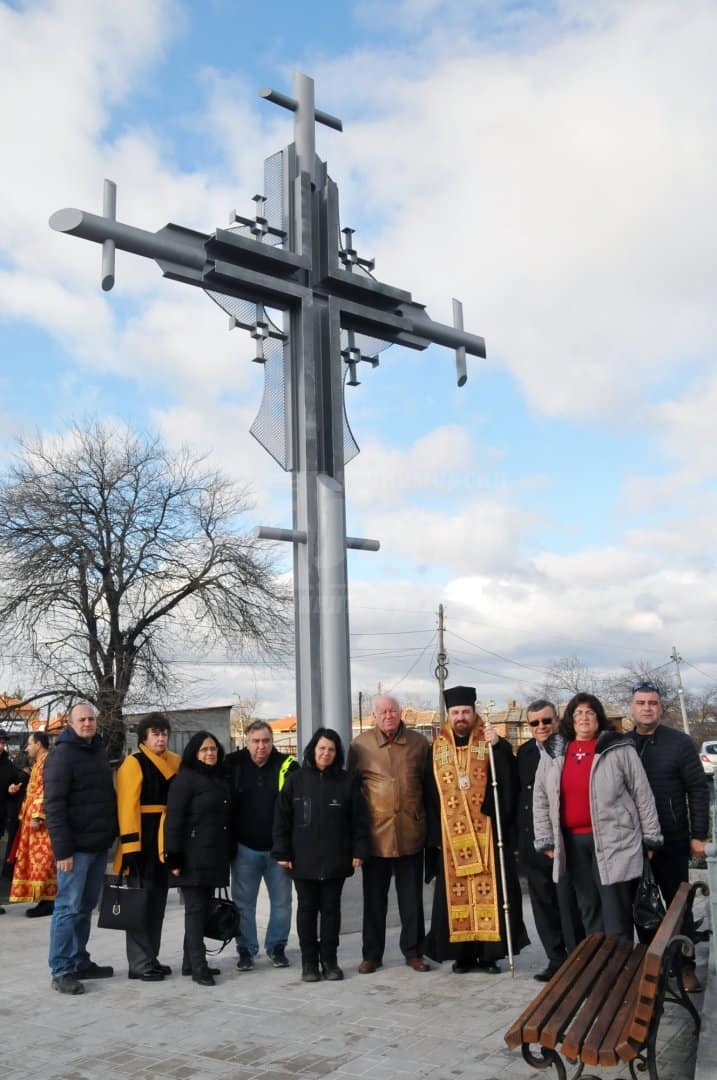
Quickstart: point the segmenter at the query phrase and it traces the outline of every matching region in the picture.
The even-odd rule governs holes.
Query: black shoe
[[[290,966],[290,962],[285,954],[285,946],[278,946],[271,950],[267,954],[274,968],[284,968]]]
[[[63,994],[72,995],[77,995],[85,993],[85,988],[75,975],[69,973],[52,978],[52,988]]]
[[[158,963],[160,962],[156,961],[152,966],[153,970],[159,971],[163,976],[170,976],[172,973],[172,969],[169,965]]]
[[[549,982],[552,977],[556,974],[559,969],[559,966],[549,965],[540,972],[534,975],[534,980],[543,983]]]
[[[192,976],[192,980],[196,983],[203,986],[212,986],[216,985],[215,981],[211,973],[210,969],[208,967],[201,969],[198,974]]]
[[[87,967],[77,971],[74,974],[75,978],[82,980],[110,978],[114,975],[114,968],[109,965],[103,966],[92,962]]]
[[[4,915],[6,913],[5,908],[0,906],[0,915]]]
[[[343,977],[343,973],[337,963],[333,963],[323,969],[325,980],[329,983],[340,983]]]
[[[315,983],[320,981],[320,976],[318,964],[310,963],[304,963],[302,966],[302,981],[308,983]]]
[[[220,974],[220,969],[217,967],[207,967],[206,970],[212,976]],[[192,969],[188,968],[182,967],[181,972],[182,976],[192,976]]]
[[[335,960],[334,961],[321,964],[321,970],[324,977],[327,981],[340,981],[344,979],[344,973]]]
[[[54,908],[54,901],[50,900],[45,900],[40,902],[33,908],[29,908],[25,913],[26,917],[31,918],[49,916],[53,914]]]
[[[146,971],[138,973],[128,972],[128,978],[132,980],[140,980],[146,982],[158,982],[164,980],[164,974],[159,969],[151,968]]]
[[[457,974],[464,974],[468,973],[473,970],[476,966],[472,964],[470,965],[463,964],[456,961],[452,963],[451,969],[452,973]]]
[[[498,964],[492,961],[479,961],[477,965],[477,970],[484,973],[493,974],[497,974],[501,973],[501,969]]]
[[[242,972],[251,971],[254,967],[253,959],[248,950],[240,949],[238,954],[237,969]]]

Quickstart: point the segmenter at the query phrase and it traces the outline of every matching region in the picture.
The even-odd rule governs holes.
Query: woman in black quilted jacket
[[[291,872],[297,892],[297,926],[302,958],[302,981],[319,982],[319,964],[326,980],[340,980],[344,975],[336,960],[339,941],[341,894],[345,880],[368,856],[370,849],[367,814],[358,779],[343,769],[344,755],[340,737],[334,730],[322,727],[317,730],[305,749],[302,767],[290,773],[276,803],[272,854],[279,864]]]
[[[213,976],[219,972],[207,966],[204,932],[210,901],[217,886],[227,886],[229,879],[230,841],[229,822],[229,792],[221,768],[224,752],[218,740],[209,731],[200,731],[191,738],[183,752],[181,766],[169,789],[165,827],[166,862],[175,885],[181,886],[185,904],[185,929],[182,974],[191,975],[194,982],[204,986],[215,985]]]

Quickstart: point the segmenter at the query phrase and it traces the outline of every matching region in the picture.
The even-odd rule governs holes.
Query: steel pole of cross
[[[492,779],[493,797],[496,819],[496,828],[498,844],[498,854],[503,900],[503,906],[509,967],[513,978],[515,978],[515,972],[512,939],[512,933],[510,921],[510,907],[508,895],[503,836],[495,762],[492,744],[487,741]]]

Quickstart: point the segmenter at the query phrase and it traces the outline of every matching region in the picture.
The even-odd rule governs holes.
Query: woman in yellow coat
[[[160,981],[172,971],[167,965],[161,964],[158,957],[168,889],[168,874],[164,859],[164,824],[169,786],[179,767],[181,757],[167,749],[171,727],[167,717],[155,711],[142,718],[137,727],[138,751],[126,758],[117,773],[117,801],[120,836],[114,870],[129,875],[134,884],[138,880],[149,894],[145,924],[140,930],[126,931],[126,946],[129,978],[150,982]]]

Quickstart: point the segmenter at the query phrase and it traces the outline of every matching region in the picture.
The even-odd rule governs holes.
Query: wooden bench
[[[576,1068],[571,1080],[581,1076],[588,1080],[593,1074],[583,1074],[585,1066],[617,1067],[627,1062],[631,1078],[635,1079],[635,1068],[648,1074],[651,1080],[658,1080],[655,1051],[658,1029],[665,1001],[677,1002],[691,1014],[698,1034],[701,1021],[678,976],[675,992],[668,983],[671,966],[681,972],[680,955],[693,955],[694,945],[682,932],[686,916],[691,911],[696,891],[708,892],[704,883],[681,884],[650,945],[635,945],[615,935],[593,934],[583,940],[503,1037],[510,1049],[520,1046],[525,1061],[538,1070],[554,1067],[560,1080],[568,1080],[563,1058]],[[540,1047],[540,1057],[531,1052],[531,1044]]]

